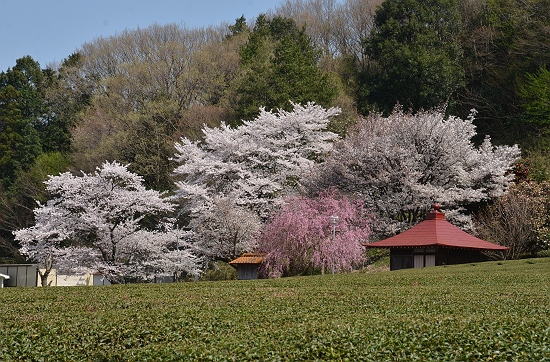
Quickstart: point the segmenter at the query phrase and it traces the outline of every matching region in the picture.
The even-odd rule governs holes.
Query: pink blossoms
[[[300,197],[292,197],[287,199],[280,212],[274,215],[262,230],[259,242],[259,251],[265,253],[263,271],[268,277],[275,277],[297,275],[317,270],[349,271],[363,262],[365,253],[363,246],[371,232],[370,225],[373,216],[365,210],[363,203],[357,200],[351,200],[339,194],[333,190],[322,193],[317,199],[311,199]]]

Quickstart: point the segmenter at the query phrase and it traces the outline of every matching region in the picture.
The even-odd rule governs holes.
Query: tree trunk
[[[47,281],[48,277],[50,273],[51,269],[46,269],[44,273],[39,272],[42,287],[51,286],[51,281],[49,284]]]
[[[52,257],[51,255],[48,255],[45,260],[45,269],[44,273],[41,273],[39,269],[39,273],[41,280],[41,284],[43,287],[51,285],[51,281],[49,284],[47,281],[49,275],[52,269],[53,262]]]

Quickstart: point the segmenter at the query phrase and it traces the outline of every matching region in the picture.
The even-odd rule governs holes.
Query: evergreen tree
[[[259,108],[264,107],[269,110],[279,109],[290,110],[294,107],[291,102],[300,103],[315,102],[323,106],[329,106],[335,95],[335,89],[331,86],[327,75],[323,74],[317,66],[319,59],[320,53],[313,45],[304,28],[299,29],[293,19],[278,17],[268,20],[264,15],[260,15],[249,37],[248,43],[241,49],[241,61],[242,69],[232,92],[235,116],[239,119],[251,119],[259,114]]]
[[[38,62],[34,61],[29,55],[16,61],[16,65],[5,72],[0,73],[0,151],[0,183],[7,188],[15,179],[18,172],[29,170],[38,156],[44,152],[69,152],[71,138],[70,127],[72,123],[68,122],[62,109],[67,103],[58,97],[58,101],[54,102],[55,97],[48,99],[47,93],[52,90],[55,78],[54,74],[50,69],[42,70]]]
[[[547,134],[550,127],[550,72],[545,66],[540,68],[538,72],[534,74],[528,74],[527,77],[526,84],[519,91],[523,101],[524,117],[527,123],[536,125],[538,130]]]
[[[463,71],[461,63],[461,50],[458,38],[460,27],[460,19],[455,0],[431,0],[427,1],[411,0],[386,0],[376,12],[375,25],[371,36],[364,44],[364,49],[369,59],[368,65],[361,78],[360,93],[363,98],[358,100],[359,110],[365,113],[376,107],[388,114],[398,102],[410,110],[428,109],[439,106],[447,102],[463,81]]]
[[[235,36],[243,33],[249,31],[249,28],[246,22],[246,19],[243,14],[240,18],[236,19],[235,25],[230,25],[229,28],[230,32],[231,30],[231,35],[229,36]]]
[[[30,119],[24,117],[24,111],[21,107],[22,93],[10,84],[0,85],[0,186],[7,187],[12,183],[15,178],[18,171],[26,170],[31,166],[35,159],[41,152],[41,148],[37,131],[33,127]],[[5,72],[0,75],[0,81],[4,78]]]

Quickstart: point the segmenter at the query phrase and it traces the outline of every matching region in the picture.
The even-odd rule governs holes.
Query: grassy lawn
[[[0,288],[2,338],[0,346],[0,360],[49,361],[96,361],[245,360],[454,361],[550,361],[550,258],[495,262],[365,274],[360,273],[289,278],[272,280],[205,282],[147,285],[125,285],[100,287]]]

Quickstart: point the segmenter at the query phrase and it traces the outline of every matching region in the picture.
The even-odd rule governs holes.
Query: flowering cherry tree
[[[144,189],[142,177],[128,171],[127,166],[114,162],[106,162],[92,174],[83,173],[80,177],[67,172],[56,176],[52,176],[45,182],[46,188],[53,196],[51,200],[35,209],[35,226],[13,232],[16,238],[21,244],[21,253],[45,268],[46,272],[41,275],[44,281],[52,267],[74,272],[100,271],[112,282],[122,282],[129,279],[146,279],[156,273],[164,274],[179,271],[198,273],[199,261],[190,250],[183,232],[170,227],[170,223],[165,222],[157,226],[154,218],[168,215],[175,207],[171,200],[156,191]]]
[[[212,207],[191,220],[190,227],[193,231],[194,247],[209,259],[214,260],[230,261],[245,252],[252,252],[256,246],[256,234],[261,226],[261,221],[257,214],[243,207],[236,206],[233,200],[225,198],[223,199],[215,199]]]
[[[312,103],[303,106],[296,103],[292,112],[280,110],[276,113],[262,109],[260,115],[252,121],[245,121],[236,129],[224,124],[219,128],[203,128],[204,140],[195,142],[185,138],[175,145],[178,152],[175,157],[180,166],[175,169],[175,174],[184,177],[177,184],[180,195],[188,201],[186,210],[194,214],[198,214],[214,206],[214,198],[232,198],[237,205],[251,209],[263,218],[268,216],[274,204],[283,199],[284,195],[300,187],[303,176],[310,171],[314,164],[322,160],[338,136],[326,130],[330,118],[340,113],[340,109],[334,108],[326,110]]]
[[[260,253],[265,253],[264,262],[262,266],[263,270],[268,276],[275,277],[295,275],[304,273],[313,269],[331,269],[337,271],[348,271],[364,262],[365,252],[362,244],[366,243],[371,231],[370,226],[373,217],[364,208],[363,202],[350,199],[341,195],[333,189],[321,193],[318,198],[292,197],[288,198],[280,211],[276,213],[262,229],[258,249]]]
[[[477,148],[471,139],[476,135],[474,123],[474,112],[466,119],[451,116],[447,118],[441,110],[421,111],[415,114],[407,113],[397,107],[388,117],[375,113],[357,123],[346,139],[336,144],[327,162],[319,167],[310,185],[310,190],[321,190],[331,186],[335,186],[364,200],[377,214],[377,232],[382,236],[388,236],[417,222],[435,200],[449,209],[459,210],[463,206],[497,197],[505,193],[514,177],[511,169],[520,152],[517,146],[493,146],[488,138]],[[465,217],[456,219],[465,225],[472,221]]]

